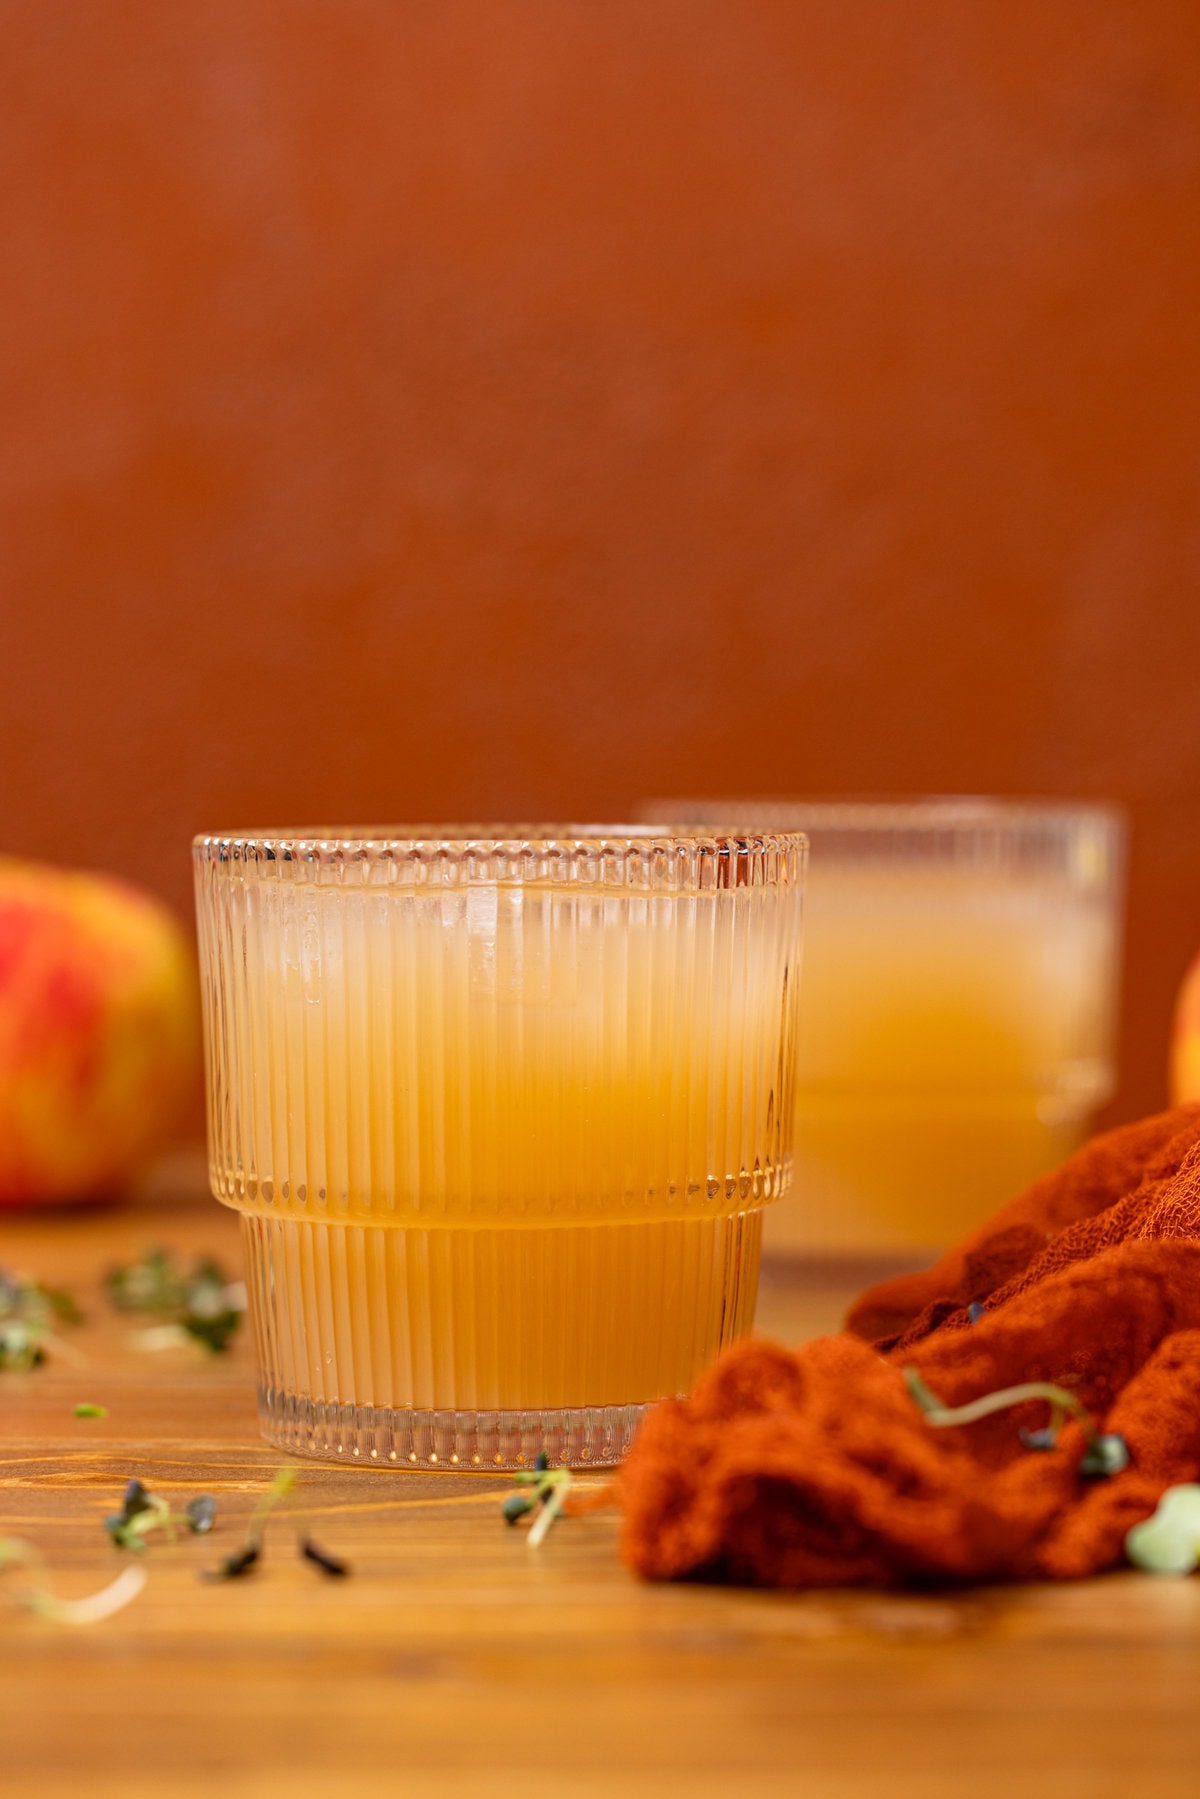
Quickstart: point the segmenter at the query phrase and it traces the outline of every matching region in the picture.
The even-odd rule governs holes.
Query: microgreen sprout
[[[537,1455],[533,1470],[520,1472],[514,1475],[519,1491],[506,1498],[502,1505],[502,1515],[508,1524],[515,1525],[520,1518],[533,1515],[527,1539],[527,1547],[536,1548],[542,1543],[557,1517],[561,1515],[573,1477],[568,1468],[550,1469],[547,1455],[543,1451]]]
[[[216,1517],[216,1502],[211,1496],[201,1495],[189,1502],[185,1513],[190,1529],[196,1534],[207,1534],[213,1527]]]
[[[161,1313],[181,1310],[186,1302],[186,1283],[169,1253],[161,1248],[155,1248],[137,1261],[111,1268],[104,1279],[111,1304],[119,1311],[129,1313]]]
[[[39,1366],[50,1349],[70,1358],[74,1353],[57,1334],[53,1326],[78,1324],[82,1318],[74,1299],[66,1292],[43,1285],[28,1278],[0,1268],[0,1370],[23,1372]]]
[[[248,1544],[225,1559],[217,1570],[201,1570],[201,1578],[212,1581],[237,1578],[247,1573],[259,1560],[260,1550],[255,1544]]]
[[[1002,1389],[956,1407],[946,1407],[924,1382],[911,1364],[902,1370],[908,1391],[930,1426],[941,1428],[969,1424],[998,1411],[1040,1399],[1052,1405],[1050,1426],[1040,1431],[1019,1433],[1027,1448],[1042,1450],[1055,1448],[1064,1416],[1069,1414],[1083,1426],[1088,1443],[1077,1470],[1084,1479],[1107,1478],[1128,1466],[1131,1458],[1124,1438],[1117,1433],[1101,1433],[1094,1419],[1076,1396],[1063,1386],[1047,1382],[1029,1382]]]
[[[1090,1439],[1079,1465],[1078,1472],[1084,1479],[1106,1479],[1122,1471],[1130,1465],[1131,1457],[1127,1442],[1119,1433],[1098,1433]]]
[[[217,1569],[203,1571],[202,1578],[213,1582],[240,1578],[255,1568],[263,1558],[265,1531],[271,1515],[291,1494],[298,1480],[298,1469],[286,1465],[276,1473],[269,1488],[259,1499],[251,1516],[245,1545],[225,1559]],[[322,1550],[309,1536],[303,1514],[294,1513],[297,1530],[297,1542],[300,1555],[331,1576],[346,1576],[350,1571],[346,1562]]]
[[[270,1514],[291,1494],[297,1483],[299,1470],[290,1465],[285,1465],[276,1472],[268,1489],[259,1499],[252,1514],[249,1529],[250,1540],[256,1545],[260,1544]]]
[[[349,1566],[345,1561],[321,1549],[311,1538],[303,1537],[300,1543],[301,1554],[320,1568],[327,1574],[333,1577],[343,1577],[349,1573]]]
[[[158,1247],[132,1263],[110,1269],[105,1280],[110,1303],[122,1313],[156,1317],[164,1322],[140,1334],[143,1347],[161,1349],[190,1338],[216,1354],[226,1351],[242,1322],[247,1301],[243,1284],[230,1281],[220,1264],[211,1258],[198,1258],[188,1272],[167,1251]]]
[[[109,1585],[82,1599],[64,1600],[58,1597],[50,1586],[43,1558],[33,1545],[22,1539],[0,1539],[0,1575],[13,1570],[24,1575],[24,1583],[6,1589],[17,1604],[37,1615],[59,1623],[79,1625],[100,1621],[123,1608],[141,1591],[147,1577],[142,1567],[127,1567]]]
[[[105,1519],[105,1527],[114,1545],[140,1553],[144,1551],[147,1537],[160,1528],[169,1541],[174,1541],[177,1529],[182,1528],[194,1534],[206,1534],[213,1526],[216,1512],[215,1501],[205,1495],[192,1500],[183,1513],[173,1512],[166,1500],[150,1492],[142,1481],[135,1477],[128,1482],[123,1497],[121,1509]]]
[[[1131,1528],[1126,1534],[1125,1547],[1128,1558],[1136,1567],[1158,1574],[1182,1576],[1190,1574],[1200,1560],[1200,1485],[1187,1483],[1168,1487],[1162,1495],[1154,1514]]]

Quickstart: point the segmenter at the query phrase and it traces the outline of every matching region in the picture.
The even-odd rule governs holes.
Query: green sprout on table
[[[276,1473],[269,1488],[259,1499],[251,1516],[245,1544],[225,1559],[218,1569],[203,1571],[202,1577],[213,1582],[241,1578],[257,1567],[263,1555],[265,1533],[270,1517],[292,1494],[298,1479],[298,1469],[286,1465]],[[293,1510],[293,1519],[297,1532],[297,1544],[301,1557],[311,1562],[329,1576],[344,1577],[351,1571],[345,1561],[321,1549],[311,1538],[303,1513]]]
[[[1200,1484],[1186,1483],[1171,1486],[1164,1491],[1152,1516],[1130,1528],[1125,1537],[1127,1559],[1137,1567],[1157,1574],[1183,1576],[1190,1574],[1200,1562]]]
[[[0,1538],[0,1576],[11,1573],[25,1577],[15,1585],[5,1582],[4,1589],[18,1606],[53,1622],[80,1625],[101,1621],[123,1608],[142,1590],[146,1580],[145,1569],[139,1566],[126,1567],[109,1585],[82,1599],[64,1600],[57,1596],[50,1584],[44,1559],[34,1545],[21,1538]]]
[[[515,1525],[521,1518],[532,1515],[533,1519],[527,1536],[527,1546],[534,1549],[541,1544],[555,1521],[562,1513],[573,1477],[568,1468],[550,1469],[547,1455],[542,1451],[537,1457],[532,1471],[523,1471],[514,1475],[518,1490],[503,1502],[502,1514],[508,1525]]]
[[[82,1319],[72,1295],[0,1268],[0,1370],[23,1372],[40,1365],[50,1350],[69,1356],[74,1353],[64,1344],[55,1327],[77,1325]]]
[[[135,1262],[109,1269],[105,1283],[111,1305],[122,1313],[159,1318],[160,1324],[141,1333],[142,1347],[165,1348],[184,1339],[194,1339],[215,1354],[225,1352],[243,1321],[246,1305],[245,1286],[232,1280],[215,1258],[199,1257],[188,1271],[168,1251],[157,1247]]]
[[[115,1546],[141,1553],[145,1550],[147,1536],[161,1529],[169,1542],[174,1540],[179,1529],[195,1534],[205,1534],[212,1529],[216,1515],[215,1501],[205,1494],[191,1501],[182,1513],[174,1512],[166,1500],[150,1492],[142,1481],[135,1477],[127,1483],[120,1510],[105,1519],[105,1528]]]
[[[1067,1387],[1047,1382],[1029,1382],[1002,1389],[955,1407],[947,1407],[925,1384],[915,1367],[908,1365],[902,1371],[909,1392],[930,1426],[937,1428],[966,1425],[1002,1410],[1037,1400],[1049,1402],[1051,1408],[1051,1424],[1041,1431],[1020,1433],[1027,1448],[1038,1450],[1054,1449],[1064,1418],[1069,1415],[1082,1425],[1088,1442],[1077,1471],[1085,1479],[1105,1479],[1121,1471],[1131,1463],[1128,1446],[1121,1434],[1101,1432],[1089,1411]]]

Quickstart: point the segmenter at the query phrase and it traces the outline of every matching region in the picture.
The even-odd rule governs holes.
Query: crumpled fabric
[[[661,1401],[647,1415],[618,1478],[622,1557],[638,1574],[651,1579],[694,1578],[787,1588],[866,1584],[887,1586],[1078,1577],[1117,1566],[1128,1527],[1152,1513],[1165,1487],[1200,1477],[1200,1105],[1169,1112],[1097,1138],[1057,1171],[1038,1182],[925,1273],[884,1283],[857,1300],[843,1333],[805,1344],[796,1351],[753,1337],[724,1352],[685,1399]],[[903,1371],[910,1365],[946,1407],[1030,1380],[1068,1386],[1104,1431],[1125,1437],[1129,1468],[1104,1480],[1083,1478],[1084,1426],[1069,1422],[1049,1450],[1029,1449],[1019,1433],[1046,1425],[1048,1405],[1031,1402],[963,1426],[933,1428],[911,1396]]]

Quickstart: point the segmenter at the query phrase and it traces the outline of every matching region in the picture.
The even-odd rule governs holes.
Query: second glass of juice
[[[739,818],[751,827],[804,830],[813,848],[806,903],[803,1009],[797,1059],[795,1175],[791,1198],[767,1222],[767,1249],[818,1254],[926,1253],[948,1244],[1078,1147],[1114,1086],[1114,1037],[1124,866],[1124,829],[1118,813],[1099,805],[933,797],[906,801],[673,801],[670,815],[700,822],[715,816]]]
[[[620,1459],[646,1401],[684,1390],[720,1347],[747,1329],[753,1316],[763,1209],[789,1182],[804,836],[789,831],[743,836],[630,828],[390,828],[367,831],[273,832],[199,837],[194,848],[206,1030],[211,1176],[215,1196],[241,1212],[260,1371],[260,1411],[266,1436],[291,1450],[394,1463],[484,1467],[519,1466],[544,1450],[553,1462],[604,1463]]]

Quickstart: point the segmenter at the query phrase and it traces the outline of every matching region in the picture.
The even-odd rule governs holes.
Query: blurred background
[[[650,793],[984,793],[1116,799],[1132,820],[1132,873],[1118,1118],[1161,1104],[1170,1003],[1200,933],[1200,15],[1191,0],[554,0],[104,0],[5,0],[0,13],[3,706],[0,710],[0,849],[123,872],[189,912],[193,831],[356,819],[619,817]]]

